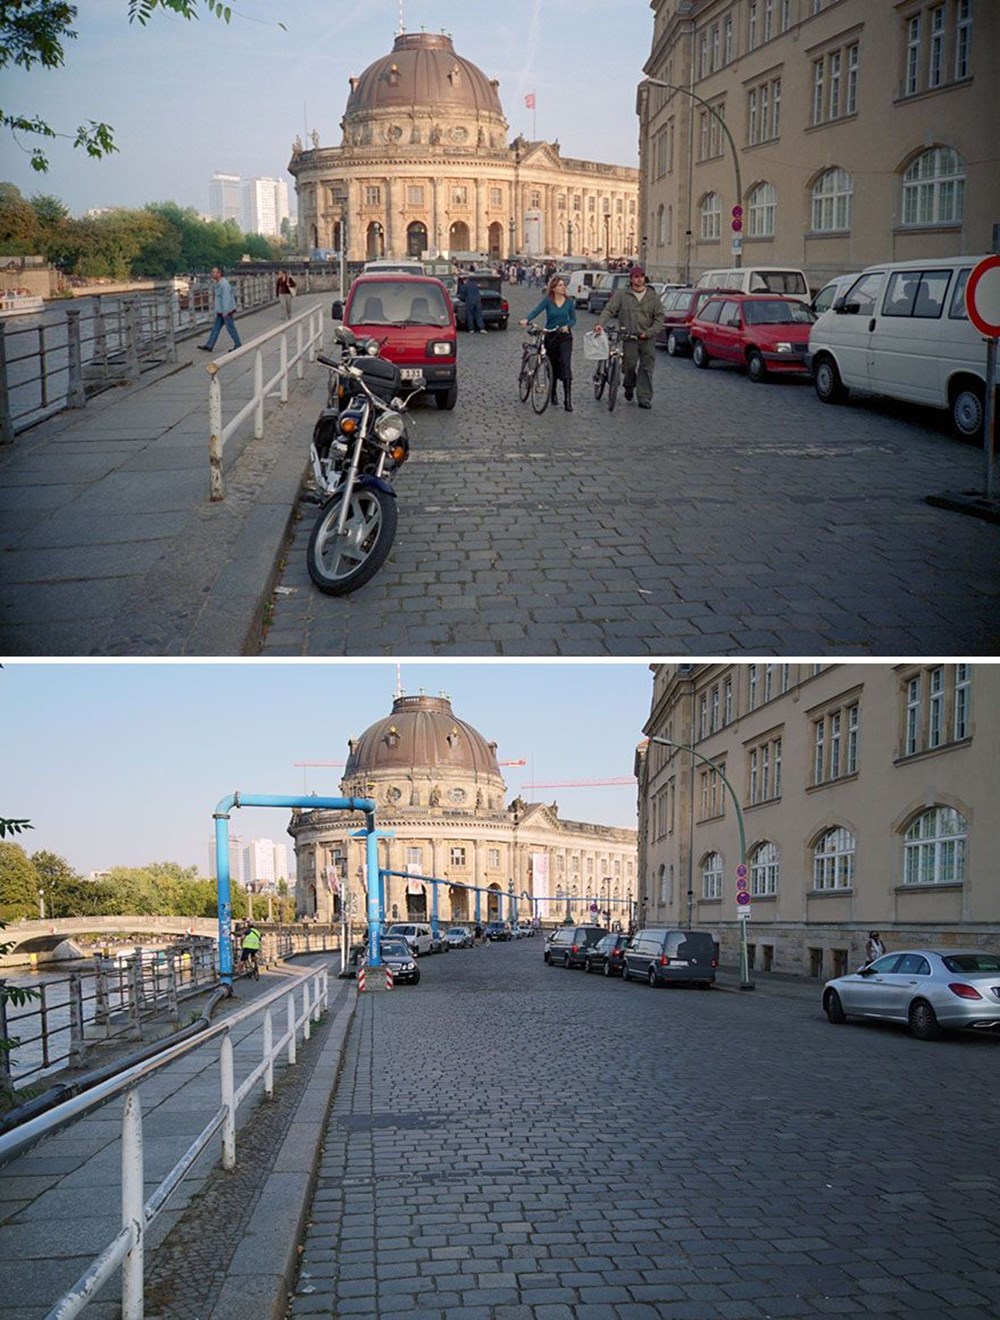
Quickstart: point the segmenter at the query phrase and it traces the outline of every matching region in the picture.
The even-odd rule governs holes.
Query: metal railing
[[[20,1085],[29,1078],[61,1066],[84,1068],[95,1046],[122,1039],[140,1040],[144,1020],[165,1016],[180,1024],[179,1002],[218,981],[218,959],[212,941],[197,941],[160,949],[137,949],[130,955],[95,957],[92,970],[75,969],[63,978],[39,982],[33,998],[13,1010],[0,993],[0,1039],[13,1039],[17,1044],[12,1051],[0,1050],[0,1091]]]
[[[236,1165],[236,1117],[239,1107],[262,1081],[265,1098],[273,1096],[275,1061],[286,1051],[288,1066],[296,1065],[299,1032],[304,1043],[310,1039],[312,1026],[329,1007],[329,981],[327,969],[310,970],[289,987],[283,986],[191,1040],[167,1048],[153,1060],[145,1061],[79,1095],[0,1138],[0,1168],[36,1145],[39,1141],[65,1129],[115,1098],[123,1097],[121,1179],[121,1229],[80,1278],[52,1307],[46,1320],[66,1320],[79,1314],[120,1266],[122,1274],[121,1314],[125,1320],[141,1320],[143,1313],[144,1256],[143,1245],[149,1227],[217,1133],[221,1134],[222,1167],[231,1171]],[[137,1086],[156,1072],[215,1039],[220,1039],[220,1074],[221,1102],[197,1137],[145,1200],[142,1115]],[[235,1080],[233,1030],[260,1015],[261,1060],[238,1086]],[[276,1040],[271,1007],[285,1000],[286,1029]],[[301,989],[301,1010],[296,1005],[296,995]]]
[[[26,324],[0,319],[0,444],[13,442],[15,434],[62,410],[85,407],[88,398],[112,386],[136,383],[143,372],[176,359],[176,341],[195,333],[214,319],[214,284],[209,277],[188,281],[179,288],[169,284],[125,294],[90,294],[64,306],[50,303],[43,313],[23,318]],[[230,277],[239,310],[250,310],[275,302],[274,278],[271,274],[234,275]]]
[[[313,361],[323,336],[323,311],[317,305],[207,364],[210,377],[209,394],[209,435],[210,497],[212,501],[224,500],[223,456],[226,442],[248,416],[253,415],[255,439],[264,437],[264,400],[276,390],[282,404],[288,401],[288,375],[294,366],[297,380],[303,378],[305,361]],[[241,359],[253,353],[252,394],[227,422],[223,422],[222,372],[234,365],[242,365]],[[275,357],[277,365],[271,376],[265,381],[264,354]],[[294,330],[295,350],[289,355],[289,336]]]

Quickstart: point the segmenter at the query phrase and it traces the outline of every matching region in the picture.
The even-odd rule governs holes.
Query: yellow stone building
[[[513,894],[522,924],[537,912],[542,920],[589,919],[592,900],[624,924],[634,902],[636,878],[636,830],[561,819],[557,804],[529,803],[518,797],[508,804],[495,744],[455,715],[447,696],[396,696],[390,713],[350,740],[341,791],[344,796],[373,798],[377,804],[377,826],[389,835],[378,840],[380,868],[399,873],[386,879],[386,919],[426,920],[432,915],[434,894],[430,879],[446,882],[438,885],[438,914],[442,923],[509,918]],[[296,911],[325,923],[340,921],[340,885],[344,886],[356,922],[365,920],[363,842],[351,837],[353,827],[341,812],[297,810],[289,827],[297,858]],[[478,913],[475,888],[480,889]]]
[[[311,149],[296,141],[289,167],[296,184],[301,242],[308,251],[339,251],[345,242],[347,261],[473,253],[494,261],[511,256],[576,255],[596,258],[632,255],[637,245],[638,169],[562,157],[558,143],[508,139],[508,127],[499,96],[499,82],[456,53],[449,35],[422,32],[397,35],[391,53],[375,61],[358,77],[351,77],[340,146],[323,147],[314,133]]]

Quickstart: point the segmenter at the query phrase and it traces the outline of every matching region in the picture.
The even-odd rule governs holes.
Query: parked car
[[[857,273],[836,276],[825,284],[811,300],[810,305],[817,316],[830,309],[836,300],[859,277]]]
[[[986,358],[981,334],[967,316],[964,294],[971,271],[981,257],[954,257],[881,264],[867,268],[817,321],[810,332],[809,353],[816,393],[823,403],[840,403],[853,388],[903,401],[949,410],[955,433],[964,440],[979,440],[982,436],[985,400]]]
[[[744,366],[750,380],[759,383],[766,381],[770,373],[808,375],[809,328],[816,319],[810,307],[795,299],[764,295],[717,294],[706,302],[689,326],[695,366],[706,369],[713,359]]]
[[[576,307],[584,307],[588,302],[590,291],[596,278],[604,272],[597,270],[579,270],[566,273],[565,277],[568,297],[573,298]]]
[[[668,290],[663,300],[664,310],[664,326],[657,336],[656,347],[665,347],[670,357],[690,354],[690,324],[706,301],[719,290],[683,287],[673,290]]]
[[[512,931],[510,925],[503,921],[491,921],[486,924],[484,930],[483,937],[485,941],[508,941],[512,939]]]
[[[584,970],[589,973],[599,972],[606,976],[621,975],[624,964],[624,951],[629,941],[627,934],[611,932],[606,935],[587,951],[584,962]]]
[[[762,292],[788,296],[807,301],[809,297],[809,289],[805,274],[802,269],[764,266],[742,266],[744,267],[708,270],[698,278],[697,287],[707,287],[749,293]]]
[[[420,971],[417,966],[414,954],[405,940],[400,938],[383,937],[380,943],[380,953],[382,964],[392,969],[394,983],[409,982],[415,984],[419,983]]]
[[[636,932],[624,951],[622,975],[625,981],[635,978],[647,981],[651,987],[671,983],[696,984],[705,989],[710,989],[715,980],[718,963],[718,945],[711,933],[703,931],[659,928],[643,928]]]
[[[381,356],[398,366],[404,383],[424,377],[426,391],[442,409],[453,409],[457,400],[457,344],[454,313],[451,300],[443,284],[435,278],[422,275],[389,272],[373,273],[359,275],[351,285],[346,304],[338,300],[332,304],[331,315],[341,321],[360,338],[374,338],[379,342]]]
[[[385,932],[385,937],[397,936],[406,940],[417,956],[429,954],[433,951],[433,942],[430,924],[410,922],[396,922],[389,925]]]
[[[851,974],[827,981],[823,993],[823,1007],[830,1023],[841,1024],[850,1016],[907,1024],[917,1040],[933,1040],[952,1028],[1000,1029],[1000,955],[976,950],[942,950],[920,949],[886,954]]]
[[[598,275],[590,289],[586,306],[591,313],[598,314],[603,311],[614,292],[621,288],[629,287],[630,275],[626,272],[605,272]]]
[[[546,963],[553,966],[560,965],[567,967],[583,967],[588,950],[596,945],[608,932],[603,926],[586,924],[575,926],[559,926],[546,942],[543,958]]]
[[[456,948],[473,947],[473,935],[470,928],[463,926],[452,926],[445,933],[444,939],[447,946],[452,949]]]
[[[468,324],[465,303],[465,289],[468,278],[475,278],[480,290],[484,325],[489,329],[492,325],[507,330],[509,315],[509,304],[502,292],[502,281],[500,276],[490,270],[471,272],[459,278],[457,289],[453,296],[453,304],[457,329],[468,330]]]

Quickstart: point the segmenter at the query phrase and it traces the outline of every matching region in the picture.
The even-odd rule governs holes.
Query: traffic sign
[[[741,906],[741,907],[750,905],[751,899],[750,892],[742,891],[736,894],[736,898],[737,904]]]
[[[731,215],[735,219],[740,219],[743,214],[743,207],[738,204],[732,207]]]
[[[972,269],[965,290],[965,305],[968,316],[980,333],[989,338],[1000,338],[1000,255],[992,255],[983,259]]]
[[[734,233],[731,242],[731,252],[734,254],[740,254],[742,251],[742,235]]]
[[[746,905],[737,909],[737,915],[738,919],[747,920],[750,918],[751,912],[750,906]]]
[[[747,864],[743,863],[736,866],[735,872],[737,879],[744,879],[748,877],[749,873],[749,868]]]
[[[736,884],[736,889],[738,893],[742,893],[748,891],[749,887],[749,882],[746,876],[737,877]]]

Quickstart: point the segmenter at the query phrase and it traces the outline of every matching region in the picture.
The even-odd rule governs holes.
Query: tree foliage
[[[57,0],[4,0],[0,7],[0,70],[12,66],[27,70],[37,67],[51,71],[62,67],[65,62],[64,43],[78,37],[73,25],[78,15],[77,6]],[[0,108],[0,126],[6,127],[18,141],[21,135],[50,140],[60,137],[72,138],[74,147],[85,150],[90,157],[101,158],[117,150],[111,125],[88,119],[71,132],[58,131],[38,116]],[[128,0],[128,18],[145,26],[158,10],[170,11],[188,20],[199,18],[199,0]],[[228,24],[232,15],[231,7],[216,0],[203,0],[204,11]],[[31,167],[42,174],[48,170],[49,162],[42,146],[30,147]]]

